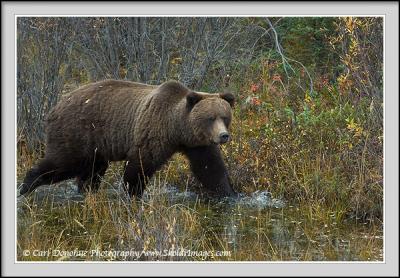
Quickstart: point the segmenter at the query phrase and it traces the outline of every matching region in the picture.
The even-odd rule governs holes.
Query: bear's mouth
[[[225,142],[221,142],[220,140],[216,140],[212,139],[210,141],[212,146],[213,145],[222,145],[227,143],[231,140],[229,140]]]

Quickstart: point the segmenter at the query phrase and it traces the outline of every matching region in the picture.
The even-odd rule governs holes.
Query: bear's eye
[[[229,121],[228,117],[222,117],[222,119],[226,125],[229,125]]]
[[[206,119],[210,122],[211,122],[215,121],[215,117],[209,117]]]

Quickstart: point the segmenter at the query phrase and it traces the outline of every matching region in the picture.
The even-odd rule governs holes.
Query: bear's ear
[[[233,94],[229,92],[223,92],[225,93],[220,93],[219,96],[223,99],[227,101],[229,103],[231,107],[233,107],[235,102],[235,98]]]
[[[192,91],[188,93],[186,97],[187,101],[187,104],[189,108],[191,108],[203,98],[201,95],[195,92]]]

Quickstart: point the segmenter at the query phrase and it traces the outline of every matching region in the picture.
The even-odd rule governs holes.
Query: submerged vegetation
[[[234,187],[243,194],[245,202],[207,200],[193,193],[197,189],[184,157],[177,154],[150,182],[148,195],[141,201],[128,201],[119,188],[121,163],[113,163],[103,180],[101,191],[85,198],[75,193],[73,182],[44,187],[30,197],[18,199],[17,236],[18,260],[350,260],[382,260],[383,238],[383,20],[377,17],[355,18],[18,18],[18,94],[17,181],[21,181],[26,172],[43,153],[43,119],[62,93],[92,81],[107,78],[125,79],[156,84],[169,79],[178,79],[194,89],[213,92],[225,89],[233,90],[237,98],[232,126],[232,141],[223,150]],[[183,250],[197,252],[183,257],[172,252],[161,255],[154,250]],[[109,250],[122,251],[136,250],[142,253],[114,254]],[[78,254],[73,250],[99,250],[91,254]],[[33,256],[33,250],[42,250],[44,254]]]

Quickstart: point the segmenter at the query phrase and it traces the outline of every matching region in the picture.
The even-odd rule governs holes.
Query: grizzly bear
[[[188,157],[193,174],[207,190],[218,196],[238,196],[232,187],[220,150],[219,144],[225,143],[230,140],[229,128],[232,116],[231,108],[234,104],[234,96],[229,92],[214,94],[193,91],[177,81],[169,81],[157,86],[126,81],[106,80],[81,87],[65,96],[60,101],[48,114],[46,126],[46,149],[44,158],[27,173],[20,190],[21,195],[31,192],[40,185],[54,183],[76,177],[79,192],[97,191],[102,177],[111,161],[126,161],[123,178],[125,188],[130,196],[141,197],[145,189],[146,181],[177,151]]]

